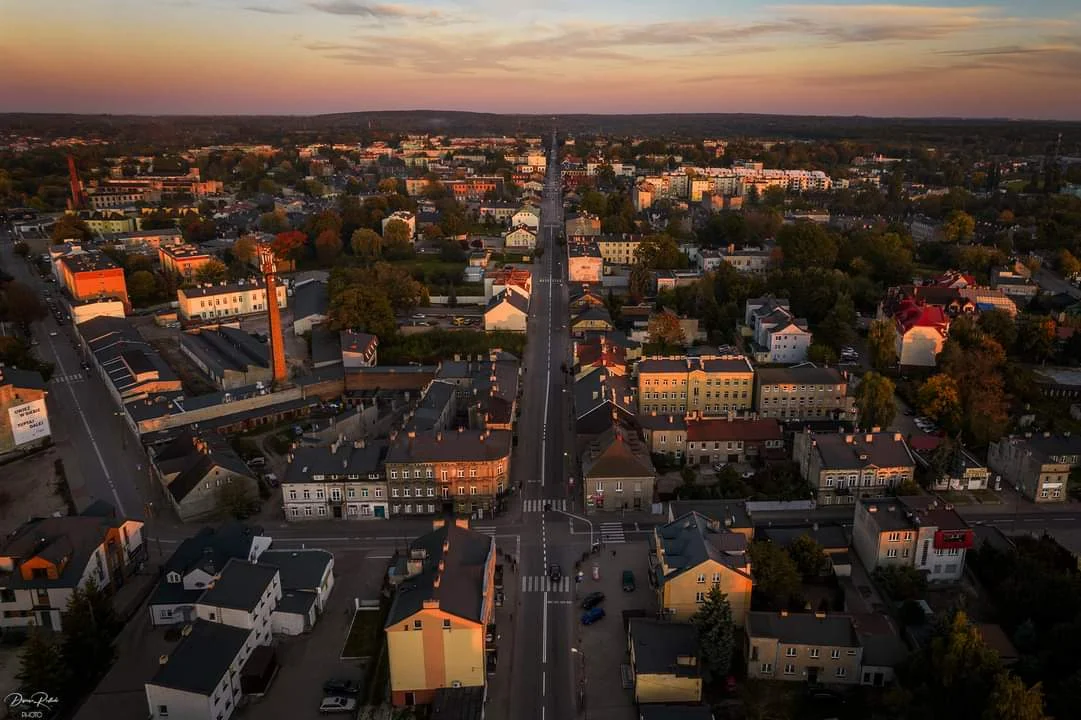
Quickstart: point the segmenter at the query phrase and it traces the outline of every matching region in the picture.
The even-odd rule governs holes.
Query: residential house
[[[692,411],[686,419],[686,447],[685,454],[688,464],[703,466],[734,463],[756,463],[784,458],[784,434],[779,422],[772,418],[706,418]]]
[[[1064,502],[1068,497],[1069,478],[1071,471],[1081,466],[1081,438],[1067,434],[1059,435],[1046,433],[1029,437],[1008,436],[990,444],[988,454],[988,466],[1032,502]]]
[[[521,250],[532,251],[536,245],[537,233],[536,229],[526,225],[519,225],[504,234],[504,239],[505,247],[509,250]]]
[[[607,307],[604,297],[591,287],[582,285],[579,289],[571,292],[569,297],[568,308],[572,316],[590,307],[603,308]]]
[[[527,298],[531,297],[532,287],[532,273],[531,269],[510,265],[506,265],[497,270],[488,270],[484,275],[485,295],[488,299],[506,290],[515,290]]]
[[[248,315],[265,312],[267,308],[266,288],[263,284],[256,282],[241,281],[236,283],[205,284],[195,287],[181,288],[177,290],[178,307],[183,320],[209,320]],[[284,284],[277,284],[276,290],[279,309],[287,307],[287,292]]]
[[[669,523],[692,512],[702,516],[715,527],[742,534],[750,544],[755,535],[755,530],[746,501],[732,500],[688,500],[684,501],[674,500],[669,502],[666,516]]]
[[[418,432],[441,431],[457,429],[451,425],[458,413],[459,395],[457,386],[451,382],[437,379],[431,382],[425,389],[422,397],[413,410],[407,415],[403,426],[403,430]]]
[[[941,352],[948,334],[950,320],[943,310],[938,306],[919,305],[910,300],[900,302],[893,318],[896,328],[896,349],[900,366],[933,367],[937,364],[937,356]]]
[[[831,571],[836,577],[851,577],[851,537],[843,525],[820,524],[816,522],[800,526],[790,527],[769,527],[761,528],[758,533],[758,539],[769,541],[786,549],[802,536],[811,539],[823,550],[829,563],[828,567],[823,569],[823,574],[827,574]]]
[[[537,208],[531,205],[524,205],[515,213],[511,216],[510,221],[511,227],[524,226],[537,233],[539,227],[540,217],[539,219],[540,212]]]
[[[708,518],[696,512],[690,512],[666,524],[654,528],[651,544],[650,567],[655,576],[659,605],[663,615],[673,621],[686,622],[697,612],[711,588],[716,587],[727,596],[735,625],[743,628],[749,611],[753,581],[751,563],[747,552],[748,540],[745,534],[731,530],[726,524]]]
[[[697,412],[704,414],[747,413],[752,409],[753,400],[754,370],[747,359],[742,356],[703,355],[699,356],[653,356],[644,358],[637,364],[638,384],[638,399],[640,411],[646,413],[655,411],[659,414]]]
[[[192,279],[200,269],[211,261],[211,256],[195,246],[185,243],[164,245],[158,247],[158,256],[163,272],[174,274],[186,280]]]
[[[150,460],[152,471],[162,486],[179,519],[183,522],[207,519],[230,511],[233,506],[257,500],[258,486],[254,474],[223,437],[213,432],[207,433],[185,430],[177,438],[154,453]]]
[[[259,562],[278,569],[282,594],[275,607],[272,617],[273,633],[280,635],[298,635],[311,631],[324,611],[334,584],[334,558],[332,553],[318,549],[271,550],[264,552]]]
[[[0,365],[0,455],[46,439],[52,434],[45,399],[48,394],[46,383],[38,371]]]
[[[579,374],[588,373],[592,368],[603,369],[614,375],[627,376],[627,352],[625,348],[609,339],[609,333],[603,332],[591,332],[586,339],[575,339],[572,344],[572,361],[575,371]]]
[[[795,317],[789,309],[789,301],[770,298],[748,300],[745,316],[746,323],[753,330],[756,358],[759,362],[796,364],[806,361],[807,353],[813,338],[805,319]]]
[[[602,280],[604,263],[594,237],[588,236],[575,236],[568,238],[567,242],[568,260],[568,282],[573,283],[600,284]]]
[[[844,615],[754,611],[748,614],[746,627],[747,645],[745,651],[748,678],[805,682],[809,684],[846,685],[860,684],[863,649],[851,617]]]
[[[629,424],[633,423],[635,406],[631,385],[625,376],[602,367],[592,368],[576,376],[573,389],[576,436],[583,440],[599,435],[616,424]]]
[[[144,560],[146,552],[142,535],[143,521],[115,517],[114,509],[102,501],[96,501],[77,515],[31,519],[4,537],[0,545],[0,629],[25,628],[32,625],[49,630],[60,631],[70,598],[76,589],[83,589],[92,581],[97,587],[112,591],[122,585]]]
[[[863,499],[856,504],[853,532],[853,546],[868,572],[887,566],[910,566],[925,574],[929,581],[955,582],[963,576],[966,549],[973,547],[974,533],[951,505],[934,496],[901,496],[903,497]]]
[[[641,618],[630,618],[628,625],[628,646],[633,683],[634,700],[639,705],[657,703],[696,703],[702,700],[702,671],[698,632],[694,625]]]
[[[731,266],[741,273],[757,275],[764,275],[772,266],[776,248],[771,244],[760,246],[745,246],[737,248],[734,244],[730,244],[718,251],[718,260]]]
[[[519,207],[516,203],[505,201],[489,201],[481,203],[478,211],[482,220],[487,219],[503,223],[511,219]]]
[[[632,265],[637,262],[637,251],[642,239],[642,235],[622,233],[623,234],[603,234],[593,237],[603,260],[606,265],[616,265],[623,266]]]
[[[615,424],[590,442],[581,459],[582,490],[586,506],[590,510],[617,510],[628,509],[641,510],[647,508],[653,501],[655,479],[657,474],[646,447],[630,429]]]
[[[606,307],[590,307],[583,310],[571,319],[569,329],[572,336],[582,336],[588,331],[607,332],[614,330],[614,325]]]
[[[582,212],[581,213],[569,215],[565,221],[565,234],[567,237],[578,236],[597,236],[601,234],[601,220],[598,216]]]
[[[388,514],[388,492],[382,464],[387,453],[387,446],[383,443],[358,440],[351,443],[340,439],[328,446],[294,448],[289,455],[289,462],[282,483],[283,510],[286,520],[293,521],[332,519],[360,520],[386,518]]]
[[[485,687],[489,666],[489,628],[494,619],[494,580],[496,553],[494,538],[468,529],[467,522],[447,523],[438,520],[436,529],[411,541],[406,555],[400,558],[394,572],[400,582],[387,616],[385,627],[392,704],[399,707],[430,704],[438,690],[445,688]]]
[[[362,368],[373,367],[378,364],[378,337],[371,334],[349,330],[342,330],[339,335],[341,350],[342,363],[344,368]]]
[[[298,284],[294,287],[293,302],[293,327],[295,335],[299,336],[311,331],[313,326],[326,322],[329,305],[329,296],[327,283],[317,280],[309,280]]]
[[[640,414],[636,420],[636,425],[640,428],[645,442],[651,454],[664,456],[668,459],[678,461],[683,458],[687,445],[686,439],[687,425],[686,416],[682,414],[658,414],[655,410],[647,414]]]
[[[441,432],[405,432],[394,435],[385,463],[392,515],[431,514],[452,512],[462,515],[490,515],[503,500],[508,487],[512,432],[504,430],[475,430],[460,428],[455,431]]]
[[[757,368],[754,409],[760,416],[778,418],[784,420],[855,420],[855,399],[848,394],[847,374],[834,368],[820,367],[808,363],[786,368]]]
[[[989,468],[970,453],[963,446],[958,446],[952,453],[948,463],[940,476],[934,478],[934,489],[939,491],[958,490],[962,491],[985,490],[989,488],[991,474]]]
[[[818,433],[808,430],[795,434],[793,459],[800,465],[801,474],[815,489],[817,501],[821,505],[854,503],[861,498],[878,496],[902,484],[914,481],[915,460],[901,433],[874,431],[863,434]]]
[[[487,332],[501,331],[520,332],[526,332],[528,322],[529,304],[529,298],[523,294],[513,289],[507,289],[492,297],[484,311],[484,327]]]

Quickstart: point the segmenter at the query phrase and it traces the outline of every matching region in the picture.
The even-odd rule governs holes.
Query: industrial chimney
[[[268,331],[270,343],[271,361],[274,385],[278,388],[285,384],[287,378],[281,318],[279,306],[277,300],[277,286],[275,254],[270,244],[260,244],[258,249],[261,268],[264,278],[268,316]]]

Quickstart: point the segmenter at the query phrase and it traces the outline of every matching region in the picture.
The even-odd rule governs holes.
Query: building
[[[505,248],[510,249],[532,251],[536,245],[536,229],[526,225],[520,225],[505,233],[504,238]]]
[[[341,350],[342,363],[344,368],[364,368],[376,366],[378,361],[378,337],[371,334],[349,330],[342,330],[339,335]]]
[[[240,281],[236,283],[205,284],[195,287],[177,289],[180,316],[185,320],[211,320],[248,315],[267,311],[267,298],[265,286],[261,283]],[[276,291],[279,309],[287,306],[287,292],[284,284],[277,284]]]
[[[528,320],[529,298],[515,289],[507,289],[492,297],[484,310],[484,330],[490,332],[497,331],[526,332]]]
[[[860,684],[863,650],[851,616],[821,613],[757,612],[748,613],[746,628],[747,644],[745,654],[747,661],[747,678],[758,679],[794,681],[826,685],[847,685]]]
[[[393,573],[400,581],[385,624],[392,703],[398,707],[430,704],[438,690],[445,688],[485,687],[489,666],[489,630],[494,618],[494,581],[496,554],[494,538],[468,529],[467,522],[447,523],[438,520],[436,529],[411,541],[407,554],[399,559]]]
[[[211,261],[211,256],[193,245],[183,243],[179,244],[165,245],[158,246],[158,256],[163,272],[175,274],[187,280],[192,279],[200,269]]]
[[[893,317],[896,327],[898,359],[901,366],[933,367],[937,364],[937,356],[942,351],[948,332],[950,321],[942,308],[936,306],[918,305],[911,301],[902,301]]]
[[[577,337],[582,337],[588,332],[608,333],[615,329],[614,325],[607,307],[587,307],[575,315],[570,321],[569,328],[571,335]]]
[[[718,251],[719,261],[730,265],[743,274],[764,275],[773,265],[773,260],[776,250],[773,245],[766,245],[754,247],[748,245],[738,249],[733,243]],[[707,269],[702,266],[703,272]]]
[[[869,573],[881,567],[910,566],[923,573],[929,581],[956,582],[963,576],[966,550],[973,546],[974,533],[950,504],[931,496],[905,496],[893,498],[864,499],[856,504],[853,532],[853,544],[858,556]]]
[[[745,315],[745,324],[751,329],[755,347],[756,358],[759,362],[768,363],[794,364],[806,361],[807,353],[813,338],[805,319],[797,318],[790,312],[788,300],[769,298],[758,298],[747,300]]]
[[[73,590],[85,588],[91,581],[99,588],[114,590],[145,560],[141,521],[115,517],[114,509],[99,500],[78,515],[32,519],[5,537],[0,545],[0,628],[25,628],[31,625],[60,632]]]
[[[1081,436],[1044,434],[1028,437],[1008,436],[990,444],[988,452],[988,465],[991,471],[999,475],[1030,500],[1036,502],[1064,502],[1068,497],[1069,476],[1072,470],[1081,466]]]
[[[635,405],[631,388],[627,378],[606,368],[602,367],[580,373],[575,377],[573,389],[575,424],[575,430],[579,439],[590,439],[601,434],[617,424],[632,425],[635,417]]]
[[[145,341],[128,319],[104,316],[98,316],[75,326],[83,347],[92,358],[97,372],[107,380],[107,386],[118,405],[163,394],[178,393],[182,390],[182,383],[173,370],[150,344]]]
[[[728,597],[735,626],[743,627],[749,610],[753,580],[750,559],[747,553],[748,538],[745,534],[733,531],[726,525],[693,511],[655,528],[651,540],[650,568],[655,577],[659,603],[663,615],[673,621],[686,622],[696,613],[711,588],[716,587]]]
[[[98,235],[116,234],[134,231],[136,226],[136,218],[117,211],[100,211],[79,212],[80,218],[84,220],[91,231]]]
[[[97,253],[80,253],[60,256],[56,265],[60,281],[74,299],[79,301],[100,298],[115,298],[124,304],[126,311],[130,311],[131,306],[127,291],[124,271],[105,255]]]
[[[787,368],[757,368],[754,407],[758,415],[786,420],[855,420],[855,407],[854,398],[848,394],[847,374],[833,368],[824,367],[820,368],[812,364],[803,364]]]
[[[415,239],[417,230],[416,223],[416,217],[414,213],[407,211],[396,211],[382,219],[381,228],[381,232],[385,237],[388,224],[393,221],[398,221],[404,223],[408,229],[408,238],[411,243]]]
[[[485,202],[480,205],[479,214],[482,220],[487,219],[499,222],[505,222],[511,219],[520,207],[517,204],[509,201],[497,201],[493,202]]]
[[[469,430],[461,428],[447,432],[405,432],[397,434],[391,442],[385,463],[392,515],[455,513],[459,515],[491,515],[503,499],[508,487],[512,433],[504,430]]]
[[[604,234],[593,237],[603,260],[606,265],[617,265],[621,266],[632,265],[637,262],[637,251],[643,236],[624,233],[622,234]]]
[[[939,491],[958,490],[987,490],[990,486],[990,471],[987,466],[978,460],[963,447],[957,446],[942,474],[934,479],[934,488]]]
[[[590,441],[581,459],[582,490],[586,507],[589,511],[602,510],[647,509],[653,501],[655,481],[657,474],[646,447],[630,429],[618,425],[614,425]]]
[[[601,284],[602,280],[604,263],[598,248],[592,236],[575,236],[569,238],[567,243],[568,261],[568,282],[575,283]]]
[[[793,459],[800,465],[801,474],[815,489],[818,503],[824,505],[853,503],[861,498],[878,496],[899,485],[914,482],[915,460],[901,433],[876,431],[863,434],[841,434],[819,433],[806,430],[795,435]]]
[[[340,439],[328,446],[294,448],[289,456],[289,463],[282,482],[283,512],[288,521],[331,519],[361,520],[386,518],[388,514],[388,494],[383,469],[388,447],[384,444],[360,440],[350,443]]]
[[[699,638],[697,628],[690,624],[666,622],[643,618],[630,618],[628,626],[628,645],[633,682],[634,701],[640,705],[659,703],[696,703],[702,700],[702,668],[700,660]]]
[[[47,391],[45,382],[39,372],[12,367],[0,366],[0,454],[27,447],[52,435],[46,402]]]
[[[293,327],[295,335],[299,336],[311,331],[314,326],[326,322],[329,305],[328,283],[317,280],[310,280],[297,284],[294,289],[293,300]]]
[[[566,237],[579,236],[596,236],[601,234],[601,220],[598,216],[587,213],[580,213],[567,216],[565,222],[565,233]]]
[[[678,460],[682,459],[686,451],[687,444],[686,439],[687,423],[685,414],[658,415],[655,410],[647,414],[640,414],[635,422],[641,430],[645,442],[651,454],[662,455],[671,460]]]
[[[150,464],[154,475],[161,484],[179,519],[184,522],[206,519],[229,513],[235,508],[255,501],[258,497],[258,485],[254,474],[224,438],[216,433],[201,433],[185,430],[173,441],[163,447],[152,456]]]
[[[511,227],[517,227],[524,226],[530,229],[535,233],[538,231],[540,219],[539,216],[540,212],[536,207],[527,204],[523,206],[511,216],[510,221]]]
[[[727,356],[706,355],[698,356],[644,357],[637,365],[639,410],[643,413],[656,412],[660,414],[697,412],[703,415],[730,413],[743,414],[749,412],[753,406],[754,370],[744,356]]]
[[[163,245],[171,245],[183,242],[183,234],[179,229],[173,228],[166,229],[138,229],[132,232],[125,232],[115,235],[111,239],[113,243],[129,249],[142,248],[157,248]],[[141,219],[136,222],[141,225]]]
[[[772,418],[707,418],[691,413],[686,420],[686,444],[685,455],[688,464],[705,466],[735,463],[749,463],[756,464],[771,459],[784,459],[784,433],[778,421]]]
[[[246,332],[230,326],[222,325],[214,327],[201,327],[180,334],[179,343],[181,352],[213,382],[222,390],[230,390],[262,383],[269,386],[273,380],[270,365],[270,354],[267,345]]]

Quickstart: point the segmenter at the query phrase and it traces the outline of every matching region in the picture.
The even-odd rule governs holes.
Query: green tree
[[[758,541],[751,544],[748,551],[750,556],[754,579],[754,593],[760,596],[767,605],[774,609],[785,609],[800,595],[801,581],[800,573],[791,557],[779,546],[767,541]]]
[[[351,248],[355,255],[362,258],[375,259],[381,255],[383,239],[379,234],[372,230],[367,228],[362,228],[357,230],[352,234],[350,242]]]
[[[288,218],[284,210],[277,210],[261,214],[258,221],[258,228],[263,232],[275,234],[283,233],[291,229]]]
[[[922,675],[932,703],[934,717],[978,717],[987,700],[1000,667],[997,654],[985,645],[977,628],[969,622],[965,613],[957,612],[936,627],[923,661],[913,665],[916,673]]]
[[[631,267],[629,275],[629,282],[628,293],[630,298],[633,303],[639,303],[650,294],[652,283],[652,276],[648,268],[640,262]]]
[[[313,241],[325,232],[331,232],[340,237],[343,225],[343,220],[340,213],[335,209],[325,209],[310,218],[306,224],[305,229],[308,234],[309,238]]]
[[[1018,328],[1017,347],[1020,354],[1028,360],[1038,363],[1046,361],[1051,355],[1055,347],[1056,339],[1056,324],[1054,319],[1048,316],[1037,316],[1027,315],[1022,320]]]
[[[727,676],[730,671],[735,642],[735,630],[731,607],[726,595],[715,584],[707,593],[704,601],[690,619],[691,624],[697,628],[704,665],[709,677],[717,679]]]
[[[409,246],[411,238],[411,233],[409,225],[405,222],[396,218],[388,221],[383,230],[383,240],[385,245],[390,246]]]
[[[818,365],[835,365],[839,359],[838,352],[828,345],[818,342],[814,342],[809,346],[807,356],[809,361]]]
[[[54,225],[51,234],[52,241],[61,242],[67,240],[72,240],[85,242],[90,240],[93,236],[92,232],[86,222],[76,215],[69,213],[60,217]]]
[[[836,264],[839,248],[837,237],[818,224],[807,222],[798,222],[793,224],[783,226],[777,233],[777,242],[783,256],[783,260],[785,268],[805,268],[814,267],[831,268]]]
[[[1004,348],[1010,348],[1015,345],[1018,333],[1017,322],[1010,314],[1003,310],[995,308],[981,313],[977,321],[978,328],[992,337]],[[951,327],[951,335],[954,335],[954,327]],[[957,325],[956,320],[953,325]]]
[[[342,243],[340,235],[331,229],[326,229],[317,236],[314,243],[316,255],[319,261],[323,265],[329,265],[335,261],[340,255],[342,250]]]
[[[801,576],[805,578],[816,578],[826,573],[829,567],[829,561],[822,546],[810,536],[805,534],[797,537],[786,549],[795,564]]]
[[[686,267],[688,263],[687,257],[681,252],[675,239],[668,235],[663,234],[659,235],[652,235],[642,238],[635,252],[635,261],[650,270],[667,269],[677,269]]]
[[[943,228],[945,239],[950,242],[961,243],[966,243],[971,241],[974,235],[975,227],[975,219],[965,211],[961,210],[955,210],[950,213],[945,222]]]
[[[886,319],[872,321],[869,329],[867,342],[869,358],[872,367],[880,373],[895,367],[898,361],[897,346],[897,335],[896,328],[892,320]]]
[[[917,393],[917,406],[921,414],[935,420],[948,430],[953,431],[959,427],[960,417],[962,408],[960,391],[954,378],[941,372],[929,378],[919,389]]]
[[[875,580],[893,599],[899,601],[920,599],[926,593],[927,580],[924,574],[911,565],[901,565],[897,566],[885,566],[877,568],[874,573]]]
[[[28,638],[19,653],[20,667],[17,677],[20,683],[19,687],[24,693],[47,692],[55,697],[68,688],[68,669],[61,654],[61,648],[54,635],[32,625]],[[65,697],[61,697],[62,702],[69,700],[69,696],[64,693]]]
[[[235,259],[242,263],[246,264],[256,257],[257,251],[257,243],[254,237],[249,235],[245,235],[237,239],[232,246],[232,253]]]
[[[855,393],[855,403],[859,414],[858,421],[860,428],[869,429],[876,427],[887,428],[892,422],[896,413],[896,404],[894,394],[895,388],[894,384],[890,379],[875,372],[868,372],[863,377]]]
[[[133,303],[140,306],[149,302],[156,295],[158,288],[156,279],[152,272],[141,270],[132,274],[127,280],[127,286],[130,297]]]
[[[242,519],[248,516],[254,497],[249,488],[241,478],[230,477],[217,488],[216,497],[216,505],[218,513],[224,518]]]
[[[113,642],[122,625],[113,608],[110,595],[91,580],[84,588],[73,591],[63,616],[62,656],[66,665],[77,672],[71,673],[69,685],[70,696],[78,697],[93,689],[101,677],[110,667],[115,657]]]
[[[370,285],[353,285],[336,294],[332,300],[328,312],[328,324],[332,330],[354,329],[366,331],[375,335],[385,342],[394,335],[397,325],[393,309],[386,295],[378,287]]]
[[[844,346],[854,338],[857,315],[851,296],[845,292],[841,292],[825,317],[818,327],[814,337],[834,349]]]
[[[212,258],[205,263],[198,267],[193,276],[193,280],[198,283],[216,283],[226,280],[228,269],[224,263],[219,260]]]
[[[1045,720],[1042,687],[1040,683],[1028,688],[1022,679],[1004,670],[996,674],[993,687],[983,714],[983,720]]]

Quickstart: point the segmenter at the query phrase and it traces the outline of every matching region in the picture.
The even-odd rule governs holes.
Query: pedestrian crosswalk
[[[474,526],[470,528],[477,532],[493,537],[496,535],[496,526]]]
[[[547,576],[522,576],[521,592],[540,592],[567,593],[571,591],[571,578],[567,576],[562,577],[559,581],[554,582]]]
[[[621,522],[609,522],[600,524],[600,532],[601,542],[605,544],[620,544],[626,542],[623,526]]]
[[[81,372],[72,373],[63,375],[54,375],[52,378],[53,381],[59,383],[74,383],[83,381],[85,378]]]
[[[567,511],[567,499],[550,499],[546,500],[542,499],[532,500],[523,500],[523,512],[544,512],[546,503],[550,505],[550,509],[554,511]]]

